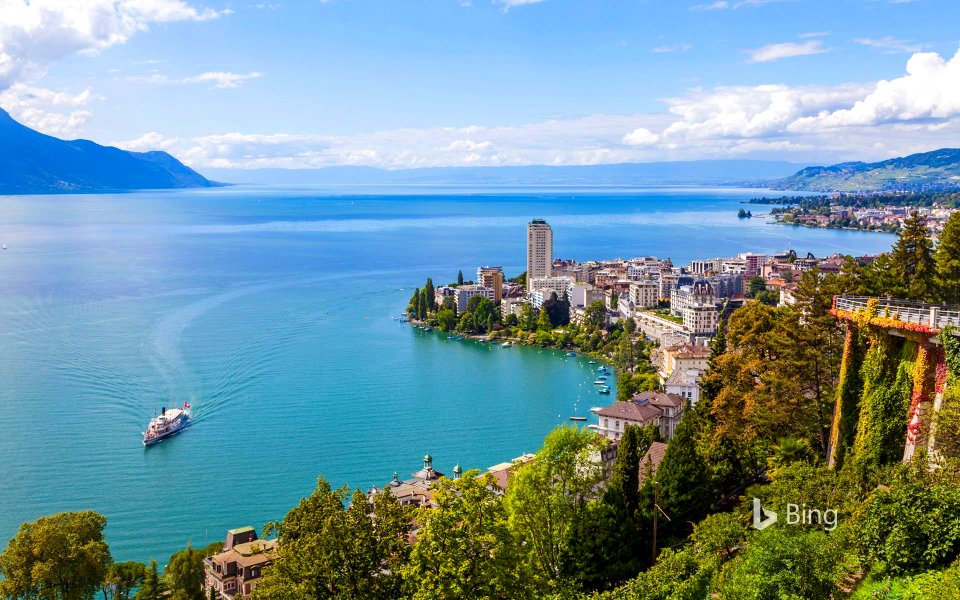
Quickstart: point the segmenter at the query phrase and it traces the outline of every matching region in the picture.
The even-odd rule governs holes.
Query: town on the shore
[[[933,192],[839,193],[807,197],[760,198],[750,200],[751,204],[782,204],[770,212],[776,223],[819,228],[845,229],[894,233],[900,231],[907,219],[915,213],[923,220],[928,231],[935,237],[942,232],[947,220],[960,206],[960,193],[947,191]],[[741,217],[747,214],[741,209]]]
[[[700,398],[700,383],[711,355],[710,340],[716,335],[721,318],[751,298],[778,305],[794,303],[792,292],[803,273],[816,267],[821,273],[839,273],[847,257],[837,255],[822,258],[790,251],[769,255],[754,253],[694,260],[683,266],[675,266],[669,258],[650,257],[581,261],[553,258],[554,231],[545,219],[532,219],[527,226],[527,269],[525,277],[507,279],[502,266],[478,266],[475,280],[434,287],[432,306],[452,310],[457,317],[474,311],[481,297],[496,306],[502,323],[515,322],[531,311],[538,314],[549,302],[567,298],[570,323],[579,324],[600,313],[604,324],[633,322],[636,336],[641,336],[654,347],[649,355],[660,390],[639,392],[621,400],[591,409],[596,421],[587,425],[610,441],[598,457],[608,471],[616,459],[618,442],[628,426],[655,427],[664,441],[653,441],[641,460],[640,479],[655,474],[685,410],[695,407]],[[205,588],[227,599],[248,595],[256,585],[264,568],[276,558],[276,541],[258,541],[255,529],[246,527],[229,531],[222,551],[205,559]],[[396,471],[388,483],[367,492],[371,501],[376,494],[389,493],[402,505],[423,508],[434,506],[434,483],[443,477],[458,478],[464,473],[460,464],[454,465],[448,475],[433,466],[433,457],[427,454],[421,467],[405,479]],[[505,493],[512,470],[534,459],[534,454],[525,454],[485,469],[495,478],[497,494]],[[513,344],[522,340],[502,337],[495,328],[481,338]],[[874,257],[864,255],[854,260],[867,265]]]

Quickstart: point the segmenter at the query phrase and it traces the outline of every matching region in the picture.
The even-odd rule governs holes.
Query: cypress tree
[[[674,533],[681,533],[677,529],[686,527],[686,523],[699,521],[710,512],[715,494],[710,466],[697,448],[697,438],[704,423],[697,411],[686,411],[683,418],[677,426],[674,437],[669,443],[663,459],[655,475],[660,487],[660,505],[668,512],[672,522],[665,527],[661,520],[661,526],[665,531],[672,529]]]
[[[419,294],[418,303],[418,307],[417,312],[420,320],[425,320],[427,316],[428,310],[428,304],[426,290],[421,290]]]
[[[932,300],[934,295],[933,279],[935,270],[932,252],[932,243],[924,220],[916,210],[905,221],[897,242],[892,253],[893,268],[899,283],[898,293],[907,299],[921,301]]]
[[[434,285],[431,278],[427,278],[426,283],[424,289],[425,295],[426,293],[427,306],[430,311],[435,311],[437,307],[435,299],[435,292]]]
[[[407,310],[407,314],[412,318],[418,318],[419,316],[420,288],[416,288],[408,303]]]
[[[459,285],[463,285],[464,281],[462,270],[459,270],[458,273],[457,280],[457,284]]]
[[[935,257],[936,269],[936,281],[941,301],[951,304],[960,304],[960,211],[955,211],[948,219],[940,236],[936,249]]]

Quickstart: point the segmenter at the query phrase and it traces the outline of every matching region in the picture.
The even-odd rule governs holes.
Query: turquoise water
[[[525,222],[545,216],[554,228],[556,256],[579,259],[660,255],[681,264],[698,257],[774,251],[869,253],[888,249],[893,238],[883,234],[791,228],[735,218],[740,201],[758,194],[750,190],[647,189],[336,189],[239,187],[209,190],[84,196],[0,197],[0,285],[0,541],[13,536],[19,523],[59,510],[94,509],[108,516],[108,540],[117,559],[164,559],[191,540],[196,546],[221,538],[227,528],[276,520],[312,489],[319,473],[334,483],[367,487],[416,470],[424,453],[432,453],[437,469],[485,467],[536,449],[549,429],[609,399],[596,393],[586,361],[547,350],[499,347],[418,331],[392,319],[428,274],[438,283],[454,280],[460,268],[469,279],[479,264],[503,264],[510,275],[524,270]],[[179,436],[145,450],[139,435],[152,414],[170,400],[192,404],[195,424]]]

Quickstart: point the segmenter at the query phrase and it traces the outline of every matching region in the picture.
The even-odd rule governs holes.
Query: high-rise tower
[[[527,248],[527,290],[531,289],[531,279],[550,277],[552,272],[552,245],[553,241],[552,230],[544,219],[534,219],[528,225]]]

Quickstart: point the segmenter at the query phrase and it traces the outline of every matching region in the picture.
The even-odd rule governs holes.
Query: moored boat
[[[574,421],[586,421],[588,417],[578,416],[571,416],[570,415],[569,420]]]
[[[152,418],[148,425],[147,430],[144,432],[143,445],[148,446],[159,442],[178,433],[188,425],[189,421],[189,415],[188,411],[190,407],[189,403],[184,403],[183,408],[161,409],[161,414]]]

